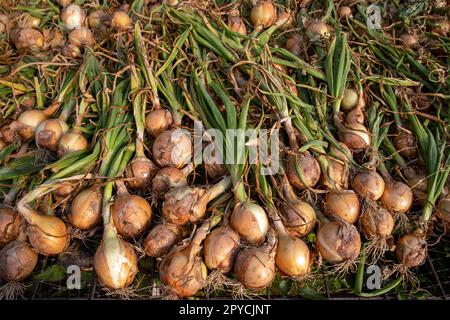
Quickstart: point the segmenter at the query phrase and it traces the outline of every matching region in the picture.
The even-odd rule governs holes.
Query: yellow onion
[[[210,269],[218,269],[223,273],[227,273],[232,269],[235,259],[240,247],[240,237],[227,223],[211,231],[206,238],[204,244],[204,258],[206,266]]]
[[[27,242],[17,240],[10,243],[0,251],[0,279],[6,282],[17,282],[25,279],[33,272],[38,260],[38,255],[30,246]]]
[[[155,164],[149,159],[145,157],[138,157],[130,162],[127,166],[125,170],[125,175],[127,179],[127,183],[132,189],[145,191],[148,190],[152,182],[152,180],[155,175],[157,168]]]
[[[409,186],[402,182],[391,179],[386,179],[384,191],[380,199],[383,206],[392,212],[398,212],[403,213],[407,212],[411,208],[413,201],[413,194]]]
[[[4,14],[0,14],[0,34],[9,32],[10,26],[10,20],[8,16]]]
[[[330,30],[329,26],[325,23],[321,21],[313,21],[315,22],[310,22],[306,27],[306,34],[310,41],[313,42],[318,42],[322,40],[322,39],[326,39],[330,37]]]
[[[294,20],[293,13],[289,11],[284,11],[277,15],[276,24],[279,30],[283,30],[284,31],[290,29],[288,28],[292,28]]]
[[[75,130],[71,130],[62,136],[58,143],[57,150],[58,157],[61,158],[70,153],[84,150],[88,150],[89,144],[87,140],[82,134]]]
[[[56,151],[58,143],[61,138],[69,129],[67,123],[59,119],[50,119],[41,123],[36,130],[35,140],[37,145],[42,148],[52,151]]]
[[[324,224],[320,227],[316,235],[316,246],[322,257],[326,261],[334,263],[340,263],[346,261],[353,261],[358,257],[361,247],[361,242],[360,235],[354,225],[341,221],[332,221]]]
[[[413,159],[417,157],[417,144],[416,139],[414,135],[408,131],[402,130],[400,130],[398,134],[394,137],[394,144],[396,149],[400,154],[401,155],[409,159]]]
[[[72,30],[69,35],[69,43],[77,47],[87,46],[91,46],[95,44],[95,40],[93,35],[91,31],[88,29],[84,27],[81,28]]]
[[[61,19],[68,30],[79,29],[84,26],[85,18],[86,20],[86,15],[83,9],[77,5],[72,4],[66,7],[61,14]]]
[[[396,247],[396,253],[398,261],[404,266],[408,268],[412,268],[423,264],[427,256],[427,243],[424,239],[412,234],[408,234],[401,237],[398,241]]]
[[[75,187],[73,184],[67,181],[65,182],[61,182],[56,189],[54,189],[52,193],[56,196],[59,197],[67,197],[74,191]]]
[[[406,33],[402,33],[399,38],[401,41],[401,43],[410,48],[414,48],[417,47],[419,41],[417,37],[411,33],[405,32]]]
[[[4,246],[9,243],[17,239],[20,231],[20,227],[22,222],[21,216],[15,211],[13,209],[6,206],[0,207],[0,247]]]
[[[325,199],[324,209],[327,215],[336,219],[340,219],[348,223],[353,224],[358,220],[360,213],[360,203],[357,195],[351,190],[338,191],[336,190],[328,193]]]
[[[304,48],[302,45],[303,39],[300,35],[296,34],[295,34],[292,36],[286,41],[285,48],[293,54],[299,57],[304,50]]]
[[[207,175],[212,179],[217,179],[225,175],[227,172],[226,166],[225,166],[222,158],[218,152],[214,149],[214,151],[209,154],[207,158],[205,158],[204,168],[206,172]]]
[[[149,233],[145,239],[143,246],[144,251],[146,255],[157,258],[165,255],[181,240],[188,235],[188,228],[185,226],[179,226],[174,224],[166,223],[162,223],[152,228],[152,229]]]
[[[100,224],[102,219],[102,194],[100,188],[95,186],[83,190],[78,193],[72,201],[68,218],[71,224],[75,227],[82,230],[88,230]]]
[[[304,152],[295,156],[290,156],[287,161],[286,172],[291,185],[298,189],[302,190],[314,187],[320,179],[321,175],[320,165],[313,155],[308,152]],[[297,166],[302,175],[302,177],[300,177],[297,171]]]
[[[357,91],[353,89],[348,89],[348,88],[344,90],[343,98],[341,104],[341,109],[345,111],[349,111],[353,109],[357,106],[359,97]]]
[[[332,157],[328,157],[327,173],[325,177],[324,175],[321,179],[324,185],[331,189],[337,189],[335,188],[343,189],[347,189],[349,182],[349,166],[347,163],[336,160]]]
[[[441,198],[437,206],[437,216],[443,221],[445,225],[450,226],[450,197],[446,196],[448,197]]]
[[[242,34],[243,36],[247,35],[247,30],[246,26],[244,22],[239,15],[230,15],[228,21],[228,27],[229,27],[231,31]]]
[[[260,0],[252,9],[250,15],[250,20],[255,29],[260,27],[267,28],[274,24],[277,18],[277,12],[275,6],[271,0]]]
[[[81,53],[80,48],[71,44],[67,45],[66,45],[61,48],[61,54],[69,58],[79,58],[81,57]]]
[[[370,146],[371,141],[371,137],[367,129],[363,124],[357,123],[353,123],[351,124],[347,124],[340,127],[338,132],[340,141],[344,143],[348,147],[353,150],[358,151],[362,150]]]
[[[353,17],[351,8],[347,6],[340,6],[338,9],[337,13],[339,17],[339,18],[343,18],[343,19],[347,18],[351,18]]]
[[[308,247],[303,240],[296,237],[291,236],[287,234],[282,234],[284,235],[279,235],[278,240],[277,252],[275,258],[275,262],[278,269],[284,274],[291,277],[300,277],[304,276],[309,272],[311,264],[311,257],[310,252]]]
[[[248,289],[257,290],[263,289],[272,283],[276,273],[275,268],[275,259],[277,240],[273,231],[271,231],[268,238],[268,243],[263,246],[257,247],[248,247],[243,249],[238,253],[234,267],[235,274],[244,287]]]
[[[152,147],[154,160],[160,167],[170,166],[180,168],[186,165],[190,160],[192,156],[192,143],[189,134],[180,129],[173,129],[171,130],[167,130],[158,135],[155,140]]]
[[[10,144],[15,142],[19,140],[20,138],[17,132],[11,129],[10,125],[5,125],[0,128],[0,139],[6,144]]]
[[[66,248],[68,244],[68,231],[66,226],[62,220],[54,216],[42,215],[36,214],[29,220],[28,218],[27,235],[30,243],[37,252],[44,255],[56,255],[62,253]]]
[[[97,10],[90,13],[87,19],[89,27],[93,29],[97,29],[104,25],[110,18],[108,14],[101,10]]]
[[[136,195],[132,195],[126,192],[120,192],[119,196],[114,201],[111,207],[111,212],[115,227],[120,235],[127,238],[138,238],[148,226],[151,223],[152,211],[150,204],[142,197]]]
[[[169,129],[173,124],[173,118],[172,113],[168,110],[163,108],[159,108],[153,110],[146,115],[145,120],[145,126],[148,132],[151,136],[156,137],[161,133]]]
[[[165,167],[158,171],[155,176],[152,180],[152,194],[158,199],[164,199],[165,195],[170,189],[175,188],[187,186],[187,174],[184,169],[182,170],[176,168],[170,167]],[[191,168],[189,165],[187,168]]]
[[[377,172],[373,171],[363,171],[355,176],[352,182],[352,187],[355,192],[362,197],[370,200],[375,201],[379,199],[383,194],[385,187],[385,181]]]
[[[392,233],[394,226],[394,220],[391,213],[390,213],[385,209],[381,207],[377,207],[375,208],[367,208],[362,214],[360,219],[361,225],[361,229],[365,236],[369,239],[373,237],[389,237]]]
[[[231,227],[248,243],[254,245],[258,245],[263,243],[269,230],[269,223],[267,214],[263,208],[256,203],[249,201],[241,202],[236,205],[232,213],[230,223]]]
[[[112,289],[119,289],[127,287],[133,282],[138,270],[137,261],[137,257],[132,245],[119,237],[114,227],[110,224],[105,226],[103,237],[94,257],[94,268],[101,284]]]
[[[117,11],[113,13],[111,21],[111,26],[116,29],[123,31],[123,30],[127,30],[131,28],[131,20],[127,13],[126,13],[122,11]]]
[[[337,147],[333,145],[330,146],[329,151],[329,155],[345,163],[349,163],[352,158],[352,153],[350,149],[343,143],[342,142],[338,142],[339,145],[341,149],[342,149],[346,152],[345,153],[343,152]],[[348,156],[346,154],[347,152]]]

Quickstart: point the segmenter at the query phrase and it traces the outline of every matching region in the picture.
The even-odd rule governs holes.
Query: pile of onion
[[[95,186],[88,188],[81,191],[74,197],[71,203],[70,210],[68,216],[70,223],[75,227],[81,230],[89,230],[97,226],[101,223],[102,213],[102,195],[100,187]]]
[[[157,258],[166,255],[170,250],[174,246],[180,241],[188,235],[188,228],[185,226],[181,226],[173,224],[166,223],[162,223],[152,228],[147,236],[144,241],[143,248],[146,255]]]

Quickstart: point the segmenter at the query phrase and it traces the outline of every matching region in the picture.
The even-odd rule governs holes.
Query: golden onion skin
[[[341,109],[345,111],[349,111],[353,109],[357,106],[359,97],[357,92],[356,90],[348,88],[344,90],[344,93],[343,98],[341,104]]]
[[[36,131],[35,140],[37,145],[42,148],[52,151],[56,151],[60,139],[68,130],[68,125],[64,122],[58,119],[49,119],[40,124]]]
[[[102,220],[102,194],[100,188],[96,187],[90,187],[92,188],[85,189],[81,191],[76,195],[72,201],[70,211],[68,215],[68,218],[71,224],[75,227],[82,230],[89,230],[96,226],[100,224]]]
[[[18,213],[11,208],[5,206],[3,207],[0,206],[0,248],[17,239],[20,231],[20,227],[22,222],[22,218],[19,213]]]
[[[145,126],[148,132],[151,136],[156,137],[163,132],[169,129],[173,124],[173,117],[171,112],[166,109],[160,108],[151,111],[146,115],[145,120]]]
[[[56,189],[54,189],[52,193],[56,196],[59,197],[67,197],[75,190],[75,186],[71,183],[67,181],[65,182],[61,182]]]
[[[361,208],[358,196],[351,190],[346,190],[344,191],[332,191],[327,194],[325,201],[324,207],[326,214],[332,217],[340,219],[348,223],[353,224],[358,220],[360,213]]]
[[[144,251],[148,256],[157,258],[166,255],[170,250],[170,249],[187,235],[188,228],[184,226],[180,226],[168,223],[164,223],[153,227],[149,233],[144,241],[143,247]]]
[[[343,19],[347,18],[351,18],[352,16],[352,11],[350,7],[346,6],[340,6],[337,11],[339,18]]]
[[[231,227],[248,243],[254,245],[262,244],[265,240],[269,229],[269,223],[267,215],[263,208],[257,204],[249,201],[236,204],[231,216],[230,223]]]
[[[17,282],[25,279],[33,272],[38,260],[38,255],[30,246],[27,242],[17,240],[12,242],[11,242],[0,251],[0,279],[6,282]]]
[[[267,28],[274,24],[277,18],[277,13],[276,8],[271,0],[261,0],[252,8],[250,15],[250,20],[254,28]]]
[[[367,129],[363,124],[357,123],[352,123],[354,124],[349,124],[338,131],[340,141],[342,142],[349,148],[356,151],[360,151],[365,149],[369,146],[371,142],[371,138],[369,133]]]
[[[240,247],[240,237],[235,231],[228,226],[222,226],[211,231],[206,238],[204,242],[204,259],[206,266],[210,269],[219,269],[223,273],[228,273],[232,269],[235,259]]]
[[[143,198],[137,195],[125,194],[117,197],[114,201],[111,207],[111,212],[115,227],[116,227],[119,234],[127,238],[138,238],[148,226],[151,223],[152,211],[150,204]]]
[[[44,47],[45,42],[43,34],[39,31],[33,28],[21,28],[23,29],[14,30],[11,34],[11,39],[15,46],[19,51],[28,49],[33,50],[38,50]]]
[[[310,259],[311,257],[309,249],[305,242],[298,238],[287,235],[279,235],[278,239],[278,243],[277,252],[275,258],[275,262],[278,269],[284,274],[290,277],[303,277],[309,272],[311,263]]]
[[[360,173],[355,176],[352,182],[352,188],[357,194],[366,199],[374,201],[380,199],[383,194],[385,187],[385,181],[377,172],[373,171],[365,171]]]
[[[157,165],[161,167],[172,166],[170,167],[181,168],[189,162],[192,156],[192,143],[190,137],[180,129],[173,129],[171,130],[167,130],[158,135],[155,140],[152,147],[153,153],[153,157]]]
[[[76,29],[72,30],[69,35],[69,41],[71,45],[78,47],[88,46],[89,47],[94,45],[95,41],[94,37],[92,33],[89,29],[82,27],[84,28]]]
[[[283,223],[285,226],[286,230],[291,236],[298,237],[302,237],[306,236],[311,232],[314,227],[316,223],[316,214],[314,210],[308,203],[298,200],[289,200],[283,207],[283,215],[284,219]]]
[[[26,230],[29,242],[38,253],[45,255],[56,255],[62,253],[67,248],[69,240],[67,227],[63,221],[55,216],[41,215],[36,214],[33,218],[33,225],[28,225]]]
[[[392,233],[394,226],[394,220],[392,214],[385,209],[381,207],[375,208],[369,208],[364,211],[360,218],[361,225],[361,229],[365,236],[369,239],[373,237],[389,237]]]
[[[157,169],[156,165],[149,159],[145,157],[139,157],[139,158],[132,160],[127,166],[125,170],[125,175],[127,179],[127,184],[134,190],[139,190],[144,191],[148,190],[151,185],[153,177],[155,176]]]
[[[23,141],[27,141],[35,137],[36,130],[41,123],[45,121],[48,117],[43,111],[39,110],[27,110],[19,116],[17,121],[13,122],[10,126],[11,130],[17,132],[20,137]]]
[[[397,243],[396,248],[396,253],[398,260],[402,265],[406,267],[411,268],[418,266],[424,263],[427,256],[427,242],[421,238],[411,234],[407,234],[400,238]]]
[[[323,22],[319,21],[314,21],[316,22],[311,22],[306,28],[306,34],[308,38],[309,38],[311,42],[318,42],[322,40],[322,39],[326,39],[330,37],[330,29],[328,25]]]
[[[87,139],[81,134],[77,132],[72,131],[63,135],[59,141],[57,149],[57,153],[59,158],[61,158],[70,153],[78,151],[87,150],[89,146]]]
[[[408,212],[412,205],[413,201],[413,193],[410,187],[404,183],[396,180],[391,180],[386,183],[384,191],[380,199],[383,206],[392,212],[404,213]]]
[[[252,247],[248,247],[243,249],[238,253],[234,267],[235,274],[239,280],[244,286],[245,288],[253,290],[260,290],[270,285],[275,277],[275,260],[270,251],[263,249],[265,248]]]
[[[321,176],[320,166],[317,160],[309,153],[303,153],[296,156],[292,156],[288,158],[286,169],[286,173],[291,184],[291,185],[300,190],[304,190],[312,187],[316,185],[319,180]],[[304,183],[299,176],[297,172],[296,165],[296,161],[304,179]]]
[[[243,36],[247,35],[247,28],[244,22],[239,15],[230,15],[228,21],[228,27],[229,27],[231,31],[242,34]]]
[[[155,176],[152,180],[152,194],[158,199],[163,199],[168,191],[173,188],[183,187],[187,186],[187,181],[186,174],[181,170],[176,168],[170,167],[165,167],[158,171]]]

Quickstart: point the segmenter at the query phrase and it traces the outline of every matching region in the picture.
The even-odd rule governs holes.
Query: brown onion
[[[284,11],[277,15],[276,23],[275,24],[277,25],[278,29],[284,31],[290,29],[288,28],[292,28],[294,20],[293,13],[289,11]]]
[[[204,168],[206,172],[207,175],[212,179],[217,179],[227,174],[227,169],[223,162],[223,160],[219,153],[214,150],[215,151],[211,152],[207,158],[205,158]]]
[[[0,279],[7,282],[17,282],[25,279],[33,272],[38,260],[38,255],[30,246],[27,242],[17,240],[10,243],[0,251]]]
[[[450,197],[443,197],[445,198],[441,198],[437,206],[437,216],[448,226],[450,226]]]
[[[337,11],[339,18],[351,18],[353,17],[351,8],[347,6],[340,6]]]
[[[343,149],[345,152],[342,151],[337,147],[333,145],[330,146],[329,151],[329,155],[345,163],[349,162],[352,158],[352,153],[350,149],[343,143],[342,142],[338,142],[339,145],[341,149]],[[348,156],[346,154],[347,152]]]
[[[84,27],[81,28],[72,30],[69,35],[69,43],[77,47],[87,46],[89,47],[95,44],[95,40],[93,35],[91,31],[88,29]]]
[[[394,144],[396,149],[400,154],[401,155],[409,159],[413,159],[417,157],[417,144],[415,136],[411,133],[407,131],[403,130],[400,130],[398,134],[394,137]]]
[[[224,273],[228,273],[232,268],[237,254],[240,248],[240,236],[227,224],[219,227],[210,232],[206,238],[204,244],[204,258],[206,266],[210,269],[217,269]]]
[[[7,144],[13,143],[19,140],[19,136],[18,133],[11,129],[10,125],[5,125],[0,128],[0,137],[3,142]]]
[[[152,194],[158,199],[163,199],[168,191],[173,188],[175,188],[187,186],[187,181],[185,169],[181,170],[176,168],[170,167],[165,167],[158,171],[155,176],[152,180]]]
[[[55,190],[53,190],[53,194],[58,197],[67,197],[74,191],[75,187],[72,183],[65,181],[67,182],[61,182]]]
[[[43,48],[45,44],[44,36],[41,32],[35,29],[31,28],[25,28],[21,29],[16,29],[11,32],[11,39],[15,46],[19,50],[24,50],[28,49],[35,50],[39,50]]]
[[[239,15],[230,15],[228,21],[228,27],[229,27],[231,31],[242,34],[243,36],[247,35],[247,30],[246,26],[244,22]]]
[[[307,25],[306,30],[306,34],[308,38],[309,38],[311,42],[318,42],[323,39],[326,39],[330,37],[330,29],[328,25],[323,22],[319,21],[315,21],[317,22],[311,22]]]
[[[127,179],[127,183],[132,189],[145,191],[149,189],[152,182],[152,180],[156,173],[157,168],[155,164],[149,159],[145,157],[140,157],[131,161],[127,166],[125,170],[125,175]]]
[[[275,262],[278,269],[284,274],[291,277],[300,277],[304,276],[309,272],[312,261],[311,260],[311,255],[308,247],[302,239],[285,234],[278,236],[278,241],[277,252],[275,258]]]
[[[371,141],[371,137],[367,129],[363,124],[357,123],[348,124],[343,126],[339,128],[339,133],[338,131],[340,141],[344,143],[345,145],[351,149],[358,151],[362,150],[370,146]]]
[[[418,44],[418,38],[414,35],[410,33],[406,32],[406,33],[401,34],[399,38],[404,45],[410,48],[415,48]]]
[[[248,243],[254,245],[258,245],[263,243],[269,230],[269,223],[267,214],[263,208],[256,203],[249,201],[241,202],[236,205],[232,213],[230,223],[231,227]]]
[[[342,221],[332,221],[324,224],[320,227],[316,235],[316,246],[324,260],[334,263],[340,263],[346,261],[351,261],[356,259],[360,253],[361,243],[360,235],[355,226]]]
[[[144,251],[148,256],[157,258],[166,255],[174,245],[175,245],[187,235],[188,228],[185,226],[179,226],[174,224],[166,223],[162,223],[152,228],[152,229],[149,233],[145,239],[143,246]]]
[[[111,22],[111,26],[119,30],[127,30],[131,28],[131,20],[127,13],[126,13],[122,11],[117,11],[113,13]]]
[[[61,138],[68,130],[68,126],[65,122],[58,119],[50,119],[45,121],[40,124],[36,131],[35,140],[37,145],[42,148],[52,151],[56,151],[58,143]]]
[[[380,199],[383,206],[392,212],[396,212],[403,213],[407,212],[411,208],[413,201],[413,194],[409,186],[402,182],[391,179],[386,179],[384,191]]]
[[[353,224],[358,220],[360,213],[360,203],[357,195],[351,190],[345,190],[343,191],[332,191],[327,194],[325,201],[324,207],[326,214],[334,218],[340,219],[348,223]]]
[[[67,45],[66,45],[61,48],[61,54],[69,58],[79,58],[81,57],[81,53],[80,48],[71,44]]]
[[[161,167],[170,166],[180,168],[186,165],[190,160],[192,156],[192,144],[190,136],[180,129],[171,129],[163,132],[157,136],[153,144],[153,156],[156,163]]]
[[[349,182],[349,167],[347,163],[336,160],[332,157],[328,157],[328,161],[327,172],[326,176],[323,177],[323,182],[328,188],[333,189],[339,188],[340,189],[347,189]]]
[[[427,242],[423,239],[415,235],[411,234],[407,234],[400,238],[397,243],[396,248],[396,254],[399,262],[404,266],[408,268],[412,268],[420,265],[424,263],[427,256]]]
[[[367,238],[378,237],[389,237],[392,233],[394,226],[394,220],[391,213],[390,213],[385,209],[381,207],[374,208],[369,208],[365,210],[361,216],[360,220],[361,224],[361,229],[364,234]]]
[[[70,222],[73,226],[82,230],[88,230],[100,224],[102,219],[102,195],[101,191],[99,187],[90,187],[92,188],[85,189],[81,191],[76,195],[72,201],[68,218]]]
[[[147,132],[154,137],[156,137],[163,132],[171,128],[173,124],[173,118],[172,113],[168,110],[163,108],[159,108],[153,110],[146,115],[145,120],[145,125]]]
[[[271,0],[260,0],[252,9],[250,15],[250,20],[255,29],[260,27],[267,28],[274,24],[277,18],[277,11],[275,6]]]
[[[83,9],[77,5],[71,5],[67,6],[63,11],[61,15],[61,19],[68,30],[79,29],[83,27],[86,16],[86,15]]]
[[[97,29],[105,25],[105,24],[110,18],[108,14],[101,10],[97,10],[90,13],[88,17],[88,23],[89,27],[93,29]]]
[[[21,216],[15,211],[13,209],[6,206],[0,207],[0,248],[11,242],[17,239],[19,233],[22,220]]]
[[[285,48],[293,54],[297,56],[300,56],[304,49],[304,48],[302,45],[303,39],[300,35],[296,34],[295,34],[292,36],[286,41]]]
[[[355,192],[362,197],[370,200],[375,201],[379,199],[383,194],[385,187],[385,181],[377,172],[373,171],[365,171],[360,173],[355,176],[352,182],[352,187]]]
[[[313,155],[312,156],[309,152],[305,152],[297,155],[298,156],[290,156],[287,161],[286,172],[291,185],[301,190],[307,189],[315,186],[321,177],[321,173],[320,166],[318,162]],[[302,179],[298,174],[297,170],[297,166],[302,175]]]
[[[58,143],[57,150],[58,157],[61,158],[70,153],[80,151],[87,150],[89,146],[87,139],[80,133],[74,130],[71,130],[62,136]]]

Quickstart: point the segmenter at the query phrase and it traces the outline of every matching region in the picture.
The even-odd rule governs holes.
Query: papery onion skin
[[[417,157],[417,142],[415,136],[412,134],[403,130],[401,130],[393,139],[396,150],[403,156],[409,159],[413,159]]]
[[[319,42],[323,39],[326,39],[330,37],[330,29],[326,23],[319,21],[316,22],[311,22],[306,28],[306,34],[308,38],[309,38],[311,42]]]
[[[0,248],[15,240],[18,236],[20,231],[20,227],[22,222],[22,218],[19,213],[18,213],[11,208],[5,206],[3,207],[0,206]]]
[[[341,109],[343,109],[345,111],[349,111],[355,108],[358,102],[358,93],[353,89],[348,89],[348,88],[344,90],[343,98],[341,104]]]
[[[11,129],[10,125],[5,125],[0,128],[0,139],[7,144],[14,143],[14,142],[19,140],[20,139],[18,133],[15,131]]]
[[[338,131],[340,141],[344,143],[348,147],[353,150],[358,151],[363,150],[369,146],[371,142],[371,138],[369,133],[367,129],[363,124],[357,123],[348,124]]]
[[[108,14],[101,10],[97,10],[90,13],[88,17],[88,23],[89,27],[93,29],[97,29],[99,28],[107,22],[110,18]]]
[[[339,18],[350,18],[354,15],[352,15],[352,11],[350,7],[344,6],[340,6],[337,11]]]
[[[151,111],[146,115],[145,120],[145,126],[147,131],[151,136],[156,137],[163,132],[171,128],[173,124],[173,117],[172,113],[168,110],[163,108],[159,108]]]
[[[89,230],[100,224],[102,220],[102,194],[100,188],[96,187],[90,187],[92,188],[85,189],[81,191],[76,195],[72,201],[70,211],[68,215],[68,218],[71,224],[75,227],[82,230]]]
[[[363,171],[355,176],[352,182],[352,189],[359,195],[364,198],[374,201],[378,200],[382,195],[385,188],[385,184],[384,180],[377,172],[373,171]]]
[[[33,224],[27,225],[27,235],[30,243],[37,252],[44,255],[56,255],[62,253],[68,245],[68,231],[66,226],[62,220],[54,216],[42,215],[36,214],[33,218]]]
[[[72,30],[69,35],[69,43],[77,47],[87,46],[89,47],[94,45],[95,41],[94,37],[92,33],[89,29],[82,27],[84,28],[76,29]]]
[[[184,225],[190,222],[195,222],[201,219],[203,219],[206,213],[207,205],[209,200],[205,189],[186,186],[173,189],[166,194],[162,209],[163,215],[167,222],[179,225]]]
[[[158,165],[162,167],[171,166],[177,168],[181,168],[189,162],[192,156],[192,143],[189,135],[184,132],[180,129],[171,129],[163,132],[157,136],[153,144],[152,151],[153,149],[153,158]]]
[[[144,241],[143,247],[144,251],[148,256],[157,258],[166,255],[175,244],[182,240],[184,236],[188,236],[187,235],[188,228],[185,227],[167,223],[163,223],[156,226],[152,228]]]
[[[0,251],[0,279],[6,282],[17,282],[25,279],[33,272],[38,260],[38,255],[30,246],[27,242],[17,240],[12,242],[11,242]]]
[[[81,134],[73,131],[69,131],[69,132],[63,135],[59,141],[57,149],[57,153],[59,158],[61,158],[70,153],[78,151],[87,150],[89,146],[89,143],[85,137]]]
[[[78,29],[82,27],[84,25],[84,21],[86,17],[86,15],[83,9],[82,9],[77,5],[70,5],[62,11],[61,18],[61,19],[65,25],[68,30]]]
[[[24,28],[22,29],[14,30],[11,34],[11,39],[15,46],[19,51],[28,49],[35,50],[39,50],[43,48],[45,43],[44,37],[42,33],[36,29],[30,28]]]
[[[396,248],[396,253],[398,261],[404,266],[408,268],[412,268],[420,265],[424,263],[427,256],[428,249],[427,248],[427,242],[423,239],[412,234],[407,234],[400,238],[397,243]]]
[[[126,182],[132,189],[144,191],[148,190],[151,185],[153,177],[155,176],[157,169],[156,165],[149,159],[144,157],[140,157],[135,159],[128,164],[125,170]]]
[[[300,56],[304,49],[304,48],[302,45],[303,39],[300,35],[296,34],[295,34],[292,36],[286,41],[285,48],[293,54],[297,56]]]
[[[231,216],[230,223],[231,227],[248,243],[254,245],[262,244],[265,240],[269,229],[269,223],[267,215],[263,208],[254,202],[247,201],[236,204]]]
[[[340,263],[349,260],[351,261],[356,259],[360,253],[361,245],[361,238],[355,226],[341,221],[332,221],[324,224],[320,227],[316,235],[316,246],[324,260],[333,263]]]
[[[65,182],[63,182],[59,183],[58,187],[52,192],[55,196],[62,197],[67,197],[75,190],[75,186],[71,183],[67,181]]]
[[[125,12],[121,11],[117,11],[113,13],[111,21],[111,26],[119,30],[127,30],[131,28],[131,20],[129,16]]]
[[[392,233],[394,226],[394,220],[391,213],[385,209],[381,207],[372,208],[368,207],[363,213],[360,218],[361,225],[361,229],[365,236],[369,239],[373,237],[389,237]]]
[[[244,22],[239,15],[230,15],[228,21],[228,27],[229,27],[231,31],[242,34],[243,36],[247,35],[247,28]]]
[[[158,199],[163,199],[168,191],[172,188],[182,187],[187,186],[187,179],[185,173],[179,169],[171,167],[166,167],[158,171],[155,176],[152,180],[152,194]]]
[[[384,191],[380,199],[380,200],[384,207],[393,212],[405,213],[408,212],[412,205],[413,201],[413,193],[410,187],[404,183],[396,180],[386,181]]]
[[[152,210],[150,204],[143,198],[136,195],[127,194],[118,196],[114,201],[111,207],[111,212],[113,220],[119,234],[127,238],[138,238],[148,226],[150,224],[152,216]]]
[[[314,187],[320,179],[321,175],[321,171],[320,166],[318,162],[315,157],[308,153],[303,153],[296,156],[290,156],[287,161],[286,171],[289,181],[291,185],[300,190],[304,190],[308,188]],[[296,162],[297,161],[299,169],[302,174],[304,182],[297,173]]]
[[[299,200],[289,200],[283,207],[284,224],[287,232],[292,236],[297,237],[303,237],[307,235],[311,232],[314,227],[316,223],[316,214],[313,208],[307,203],[303,201]]]
[[[287,235],[279,235],[278,239],[278,243],[277,252],[275,258],[276,265],[279,270],[284,274],[291,277],[300,277],[304,276],[309,272],[311,264],[310,260],[311,256],[309,249],[305,242],[298,238]]]
[[[334,218],[340,219],[348,223],[353,224],[358,221],[360,214],[361,208],[358,196],[351,190],[345,190],[343,191],[332,191],[328,193],[325,199],[324,207],[326,214]]]
[[[232,269],[235,259],[240,247],[240,237],[235,231],[228,226],[222,226],[211,231],[206,238],[204,242],[204,258],[206,266],[210,269],[219,269],[223,273],[228,273]]]
[[[27,141],[33,138],[38,127],[41,123],[45,121],[48,117],[43,111],[39,110],[27,110],[19,116],[17,121],[13,122],[10,126],[11,129],[19,134],[20,138],[24,141]]]
[[[437,216],[443,221],[446,226],[450,227],[450,197],[444,197],[439,200],[437,207]]]
[[[58,143],[61,138],[68,130],[68,126],[65,122],[58,119],[50,119],[45,121],[40,124],[36,131],[35,139],[36,143],[39,147],[44,148],[51,151],[56,151]]]
[[[263,28],[267,28],[274,24],[277,18],[277,13],[276,8],[271,0],[261,0],[252,8],[250,15],[250,20],[255,29],[259,27]]]
[[[333,189],[337,188],[344,189],[348,189],[349,179],[349,166],[345,163],[338,161],[331,157],[328,157],[327,175],[321,177],[321,180],[328,188]]]

